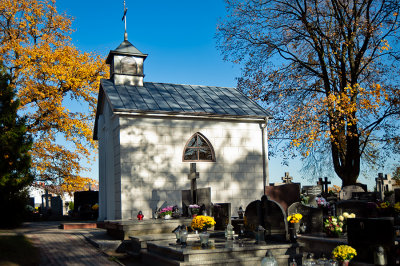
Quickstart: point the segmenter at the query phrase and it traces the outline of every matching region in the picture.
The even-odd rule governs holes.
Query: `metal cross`
[[[324,179],[324,182],[322,178],[319,178],[318,185],[321,185],[323,187],[323,191],[324,193],[328,193],[328,185],[331,184],[330,180],[329,182],[326,176]]]
[[[192,204],[197,204],[197,186],[196,179],[199,178],[199,174],[200,173],[196,172],[196,163],[191,163],[190,166],[190,172],[188,176],[188,179],[191,180],[191,188]]]
[[[283,182],[286,184],[292,183],[293,177],[289,176],[289,172],[285,172],[285,176],[283,177],[282,178]]]
[[[123,20],[125,24],[125,28],[124,39],[127,40],[127,34],[126,27],[127,29],[126,24],[126,16],[128,8],[126,8],[126,5],[125,0],[124,1],[124,15],[123,13],[122,22]]]

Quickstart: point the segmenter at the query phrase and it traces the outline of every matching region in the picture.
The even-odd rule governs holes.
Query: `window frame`
[[[183,150],[182,158],[182,162],[214,162],[216,161],[214,149],[212,145],[208,139],[202,134],[199,132],[197,132],[191,136],[186,143]],[[200,159],[200,152],[199,152],[202,147],[204,148],[204,146],[200,147],[198,146],[192,147],[188,146],[191,140],[196,137],[196,143],[198,142],[197,139],[197,138],[201,137],[205,142],[207,144],[207,148],[210,149],[211,155],[211,160],[208,160]],[[197,159],[195,160],[186,160],[185,157],[185,152],[188,148],[198,150],[196,151],[197,157]]]

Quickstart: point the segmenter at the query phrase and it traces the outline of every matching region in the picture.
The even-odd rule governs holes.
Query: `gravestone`
[[[353,199],[370,202],[375,202],[377,201],[379,197],[377,192],[352,192],[352,195]]]
[[[245,224],[247,229],[251,231],[257,230],[255,229],[264,222],[261,221],[263,220],[262,215],[261,203],[260,199],[255,201],[251,202],[246,206],[245,213],[246,222]]]
[[[303,186],[302,190],[304,194],[307,194],[309,196],[318,196],[322,194],[322,187],[318,185],[316,186]]]
[[[289,206],[295,202],[299,202],[300,200],[300,184],[296,183],[289,183],[291,184],[286,184],[278,186],[266,186],[264,192],[265,190],[265,195],[271,200],[275,201],[281,205],[286,214],[287,210],[288,206]]]
[[[51,198],[51,202],[52,216],[54,216],[59,217],[63,215],[63,207],[62,200],[60,196],[56,196]]]
[[[200,206],[204,205],[208,215],[211,215],[211,189],[212,188],[209,187],[205,188],[200,188],[196,190],[197,202],[196,204]],[[193,204],[192,201],[193,203],[192,195],[193,195],[191,190],[182,190],[182,202],[183,216],[188,216],[188,209],[189,205]]]
[[[296,202],[289,206],[288,211],[288,216],[293,214],[295,213],[299,213],[303,215],[303,217],[300,223],[304,223],[306,226],[306,232],[304,233],[318,233],[323,232],[323,210],[320,208],[315,208],[303,205],[302,203],[298,202]]]
[[[95,214],[96,213],[92,210],[92,206],[99,202],[99,195],[98,191],[80,191],[74,193],[74,212],[78,213],[81,219],[90,219],[94,218]]]
[[[394,259],[395,257],[394,250],[395,241],[394,218],[355,218],[347,220],[348,241],[349,245],[356,249],[357,255],[353,260],[366,263],[374,263],[374,254],[378,246],[382,246],[385,250],[388,260],[388,265],[395,265]]]
[[[362,187],[355,185],[351,185],[343,187],[339,193],[339,199],[342,200],[347,200],[354,199],[353,194],[355,192],[365,192],[365,191]]]
[[[216,223],[214,228],[216,229],[214,230],[224,230],[228,224],[231,219],[231,203],[217,203],[213,205],[213,213],[214,219]]]
[[[350,213],[348,214],[353,213],[358,217],[362,218],[366,218],[369,216],[370,212],[371,211],[367,202],[356,200],[346,200],[344,201],[338,201],[336,204],[336,212],[337,216],[341,215],[345,212]]]
[[[397,189],[394,189],[395,199],[396,202],[400,202],[400,189],[399,188],[395,188]]]
[[[288,224],[287,219],[286,212],[282,206],[277,202],[273,200],[268,199],[268,197],[264,195],[261,199],[262,221],[262,225],[265,230],[266,239],[274,240],[279,241],[287,241],[289,236],[288,235]]]
[[[383,194],[386,192],[392,191],[393,190],[392,183],[392,179],[390,174],[383,176],[383,173],[379,173],[378,176],[379,177],[375,179],[376,181],[376,188],[380,196],[380,199],[383,200],[385,195]]]

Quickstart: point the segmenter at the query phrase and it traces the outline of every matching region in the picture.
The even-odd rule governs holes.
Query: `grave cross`
[[[292,183],[293,177],[289,176],[289,172],[285,172],[285,176],[283,177],[282,178],[283,182],[286,184]]]
[[[197,204],[197,186],[196,179],[199,178],[199,174],[200,173],[196,172],[196,163],[191,163],[190,166],[190,172],[188,176],[188,179],[191,180],[191,188],[192,204]]]
[[[317,184],[322,186],[323,187],[323,191],[324,193],[328,193],[328,185],[331,184],[330,180],[329,182],[326,176],[324,179],[324,182],[322,178],[319,178],[319,180]]]

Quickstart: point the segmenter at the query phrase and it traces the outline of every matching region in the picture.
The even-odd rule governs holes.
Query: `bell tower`
[[[110,65],[110,77],[114,82],[115,85],[126,85],[143,86],[143,80],[144,76],[143,67],[144,60],[146,59],[147,55],[142,53],[134,46],[128,41],[128,35],[126,31],[126,18],[127,9],[125,6],[125,0],[124,3],[124,14],[122,20],[125,20],[125,27],[124,40],[115,50],[111,50],[105,62]]]

